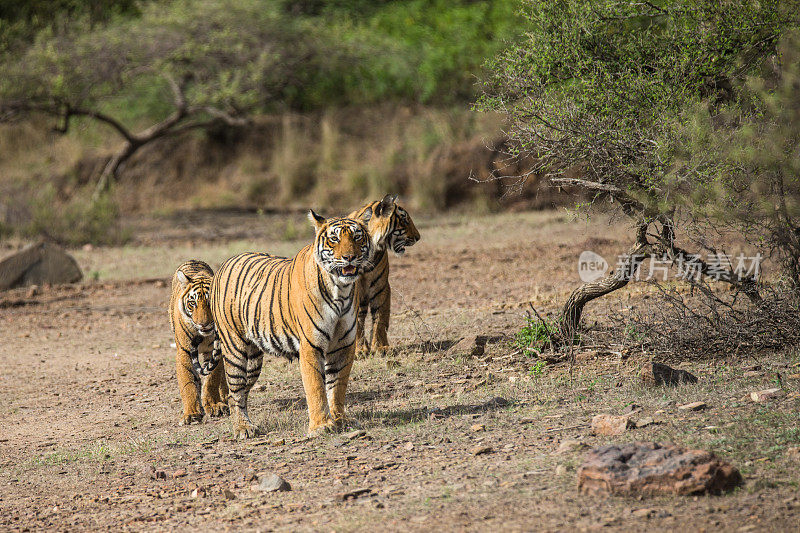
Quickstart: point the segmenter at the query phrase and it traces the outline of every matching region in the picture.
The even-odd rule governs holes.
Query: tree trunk
[[[645,232],[646,225],[638,229],[637,244],[632,247],[625,256],[619,268],[608,275],[596,281],[585,283],[573,291],[563,307],[559,329],[560,342],[568,345],[572,343],[579,324],[584,306],[591,301],[624,287],[635,275],[642,261],[649,256],[649,244],[646,240]]]
[[[121,150],[111,157],[104,167],[100,175],[92,197],[93,201],[97,201],[108,189],[111,182],[116,180],[120,167],[137,151],[141,144],[136,143],[126,142],[122,150]]]

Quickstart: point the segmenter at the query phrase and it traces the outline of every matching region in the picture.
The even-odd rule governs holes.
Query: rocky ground
[[[420,218],[421,242],[392,264],[394,351],[355,362],[347,406],[364,430],[309,440],[304,433],[307,420],[298,367],[275,359],[266,364],[250,401],[250,411],[264,435],[249,441],[233,441],[227,418],[178,428],[180,410],[166,309],[169,275],[180,261],[192,257],[207,259],[215,268],[228,255],[247,249],[292,253],[311,235],[300,215],[260,216],[241,213],[131,221],[135,239],[128,247],[73,250],[88,279],[81,284],[0,292],[1,384],[6,399],[0,441],[0,528],[4,530],[360,530],[619,530],[796,531],[800,523],[800,415],[800,355],[797,349],[710,359],[689,353],[669,364],[697,375],[698,383],[666,387],[644,384],[638,372],[653,354],[632,351],[608,329],[609,315],[650,298],[648,286],[637,283],[587,309],[585,333],[574,364],[543,365],[514,344],[531,301],[542,314],[553,313],[578,281],[576,262],[581,250],[592,250],[610,259],[628,247],[628,228],[602,218],[591,223],[575,221],[559,212]],[[578,493],[576,472],[588,447],[637,440],[667,441],[710,450],[739,469],[745,483],[725,496],[610,497]],[[633,421],[617,436],[595,436],[590,425],[595,414],[631,414]],[[775,387],[780,376],[780,395],[755,403],[749,392]],[[267,491],[273,473],[289,483],[291,491]],[[483,350],[473,348],[476,335],[489,338]],[[700,410],[680,409],[684,404],[705,402]]]

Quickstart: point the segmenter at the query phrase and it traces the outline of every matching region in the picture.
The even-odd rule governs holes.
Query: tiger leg
[[[189,353],[178,346],[176,358],[176,371],[183,412],[180,425],[188,425],[194,422],[201,422],[203,417],[203,412],[200,405],[199,388],[199,378],[194,375],[190,361]]]
[[[224,362],[220,362],[204,381],[202,389],[202,402],[204,410],[212,417],[218,417],[230,414],[229,407],[227,403],[227,381],[224,374]],[[224,386],[224,396],[222,392]]]
[[[300,348],[299,360],[302,380],[309,413],[309,435],[313,436],[333,429],[334,425],[328,414],[328,404],[326,396],[323,369],[323,362],[314,348],[304,343]]]
[[[264,354],[254,347],[246,346],[224,346],[224,369],[229,393],[229,403],[232,420],[233,433],[235,438],[250,438],[258,435],[258,428],[249,418],[247,411],[247,403],[249,392],[257,380],[260,373]]]
[[[327,396],[331,417],[336,427],[340,429],[345,427],[349,423],[353,423],[345,416],[345,395],[350,373],[355,355],[355,345],[353,344],[346,348],[342,352],[342,357],[334,361],[327,361],[325,365],[325,381]]]
[[[365,330],[366,324],[366,319],[369,307],[367,299],[362,299],[361,303],[360,303],[357,315],[356,336],[356,352],[360,357],[369,353],[370,348],[366,341],[366,334]]]
[[[369,304],[372,317],[372,336],[371,347],[373,352],[381,355],[385,354],[388,347],[388,337],[387,333],[389,325],[391,304],[391,290],[387,280],[384,287],[371,299]]]

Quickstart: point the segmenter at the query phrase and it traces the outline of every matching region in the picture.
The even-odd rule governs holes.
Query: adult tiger
[[[212,309],[224,357],[226,378],[230,391],[234,437],[251,437],[258,431],[247,415],[247,399],[250,390],[259,377],[264,353],[268,352],[291,359],[299,358],[301,375],[308,406],[310,435],[345,425],[344,399],[355,350],[356,303],[359,297],[356,283],[372,254],[372,246],[367,229],[361,222],[347,218],[326,219],[310,210],[309,217],[316,229],[314,242],[300,250],[294,258],[275,257],[265,253],[244,253],[228,259],[215,274],[212,284]]]
[[[412,246],[420,239],[420,235],[407,211],[396,203],[396,195],[386,195],[382,200],[370,202],[347,216],[363,221],[367,226],[375,247],[375,255],[372,260],[374,266],[365,272],[359,281],[361,288],[361,299],[358,312],[358,320],[356,341],[358,353],[367,353],[370,349],[374,352],[384,352],[388,346],[387,334],[389,323],[391,303],[391,291],[388,279],[389,275],[389,268],[387,248],[392,250],[396,255],[403,255],[406,247]],[[367,345],[365,330],[368,309],[372,317],[372,341]]]
[[[174,335],[177,352],[176,357],[176,372],[183,410],[181,426],[202,421],[204,411],[213,416],[219,416],[227,412],[227,385],[221,378],[221,372],[212,373],[220,359],[220,351],[215,345],[215,330],[209,303],[209,297],[213,271],[204,261],[190,260],[180,265],[173,276],[169,310],[170,323]],[[212,374],[203,385],[201,395],[200,384],[201,376]],[[206,358],[204,365],[200,365],[199,356],[201,352]]]

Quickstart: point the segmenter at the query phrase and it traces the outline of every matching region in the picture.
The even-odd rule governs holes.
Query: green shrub
[[[31,201],[31,221],[22,233],[32,237],[44,236],[62,244],[74,246],[90,243],[111,245],[123,243],[129,239],[129,235],[119,227],[119,211],[113,199],[107,194],[94,201],[82,195],[73,197],[67,204],[57,202],[54,187],[47,187]]]
[[[543,345],[550,340],[552,336],[556,335],[558,331],[558,324],[554,321],[545,319],[544,321],[531,317],[526,317],[526,324],[515,336],[515,345],[524,352],[530,354],[538,354]]]

